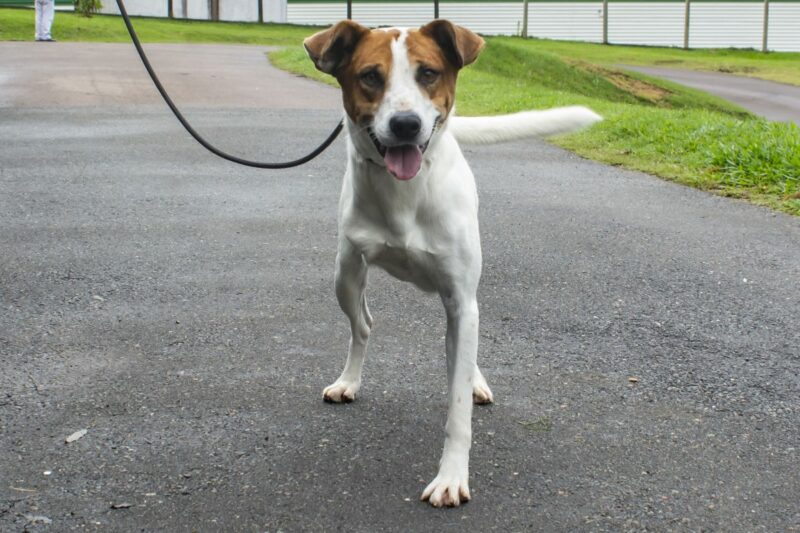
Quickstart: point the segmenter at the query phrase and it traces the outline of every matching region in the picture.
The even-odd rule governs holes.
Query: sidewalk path
[[[748,77],[719,73],[667,68],[644,67],[623,65],[623,68],[666,79],[691,87],[699,89],[726,99],[754,113],[774,121],[791,122],[800,125],[800,87]]]

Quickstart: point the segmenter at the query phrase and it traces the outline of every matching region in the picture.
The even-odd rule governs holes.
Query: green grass
[[[137,33],[143,42],[180,43],[216,43],[272,45],[296,45],[306,36],[313,32],[315,28],[281,24],[264,24],[192,21],[134,17],[132,19]],[[105,42],[131,42],[121,17],[116,16],[96,15],[90,18],[83,17],[70,12],[57,12],[53,26],[53,36],[60,41]],[[32,40],[34,32],[34,15],[32,9],[10,8],[0,8],[0,40]]]
[[[487,47],[476,63],[463,71],[459,78],[457,100],[458,112],[463,115],[485,115],[574,104],[586,105],[603,115],[606,120],[586,131],[553,139],[555,143],[590,158],[646,172],[718,194],[745,199],[800,216],[800,132],[792,125],[767,122],[722,99],[669,82],[591,62],[585,56],[571,57],[532,47],[521,39],[489,38]],[[316,71],[300,46],[273,51],[270,56],[275,66],[334,85],[333,79]]]
[[[457,98],[459,114],[482,115],[574,104],[587,105],[603,115],[605,120],[586,131],[553,139],[557,144],[594,159],[650,173],[708,191],[744,199],[800,216],[800,133],[795,126],[773,123],[753,117],[740,108],[719,98],[672,83],[620,70],[618,64],[662,65],[711,70],[724,70],[800,84],[800,54],[762,54],[751,51],[717,50],[688,51],[638,47],[613,47],[591,44],[499,37],[489,38],[487,48],[476,63],[461,72]],[[145,42],[204,42],[284,45],[288,47],[271,53],[270,58],[278,67],[334,85],[335,81],[315,70],[299,43],[317,28],[282,25],[264,25],[136,18],[134,24]],[[72,14],[58,13],[54,30],[58,40],[127,42],[129,38],[119,17],[96,16],[89,20]],[[33,32],[33,13],[29,10],[0,8],[0,40],[29,40]]]
[[[493,41],[505,42],[529,51],[543,51],[552,53],[564,59],[579,58],[590,63],[607,66],[631,65],[689,69],[729,73],[792,84],[800,86],[800,53],[763,53],[753,50],[731,49],[705,49],[685,50],[673,48],[634,46],[612,46],[588,43],[534,39],[523,40],[511,37],[495,37]]]
[[[651,173],[681,183],[727,196],[745,199],[796,215],[800,215],[800,133],[794,125],[772,123],[759,119],[742,119],[716,112],[700,110],[667,110],[655,108],[629,109],[623,107],[601,109],[607,120],[588,131],[556,139],[557,143],[587,157]]]

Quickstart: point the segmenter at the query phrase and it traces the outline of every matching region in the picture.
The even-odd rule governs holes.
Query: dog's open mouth
[[[396,178],[404,181],[409,180],[416,176],[421,168],[422,156],[428,146],[428,141],[422,145],[409,144],[387,147],[380,142],[371,127],[369,133],[370,137],[379,153],[384,159],[388,171]]]

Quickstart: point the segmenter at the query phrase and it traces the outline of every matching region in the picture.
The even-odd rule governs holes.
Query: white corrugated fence
[[[527,34],[532,37],[597,42],[604,42],[604,16],[607,20],[605,39],[608,43],[656,46],[684,46],[687,6],[689,10],[688,48],[745,48],[762,49],[764,42],[764,2],[760,0],[746,1],[693,1],[689,4],[684,0],[662,1],[600,1],[586,2],[564,0],[545,2],[529,2]],[[212,5],[218,6],[219,20],[242,21],[257,21],[260,1],[263,21],[301,24],[328,25],[346,17],[346,2],[339,0],[172,0],[173,16],[178,18],[211,19]],[[481,1],[441,1],[439,15],[485,35],[519,35],[523,27],[523,2]],[[416,26],[433,19],[433,3],[413,0],[380,2],[360,0],[352,3],[352,19],[369,26]],[[800,51],[800,0],[773,1],[769,3],[766,48],[775,51]],[[130,14],[161,17],[167,16],[168,0],[126,0]],[[108,0],[102,12],[116,13],[116,4]]]

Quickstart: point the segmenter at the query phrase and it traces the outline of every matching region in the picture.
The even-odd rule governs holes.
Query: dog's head
[[[390,173],[400,180],[412,179],[419,171],[423,154],[453,108],[458,70],[475,60],[484,45],[483,39],[469,30],[444,20],[436,20],[418,29],[369,29],[351,21],[343,21],[306,39],[303,45],[319,71],[334,75],[341,85],[345,110],[356,129],[350,135],[369,137],[368,149],[377,151]]]

